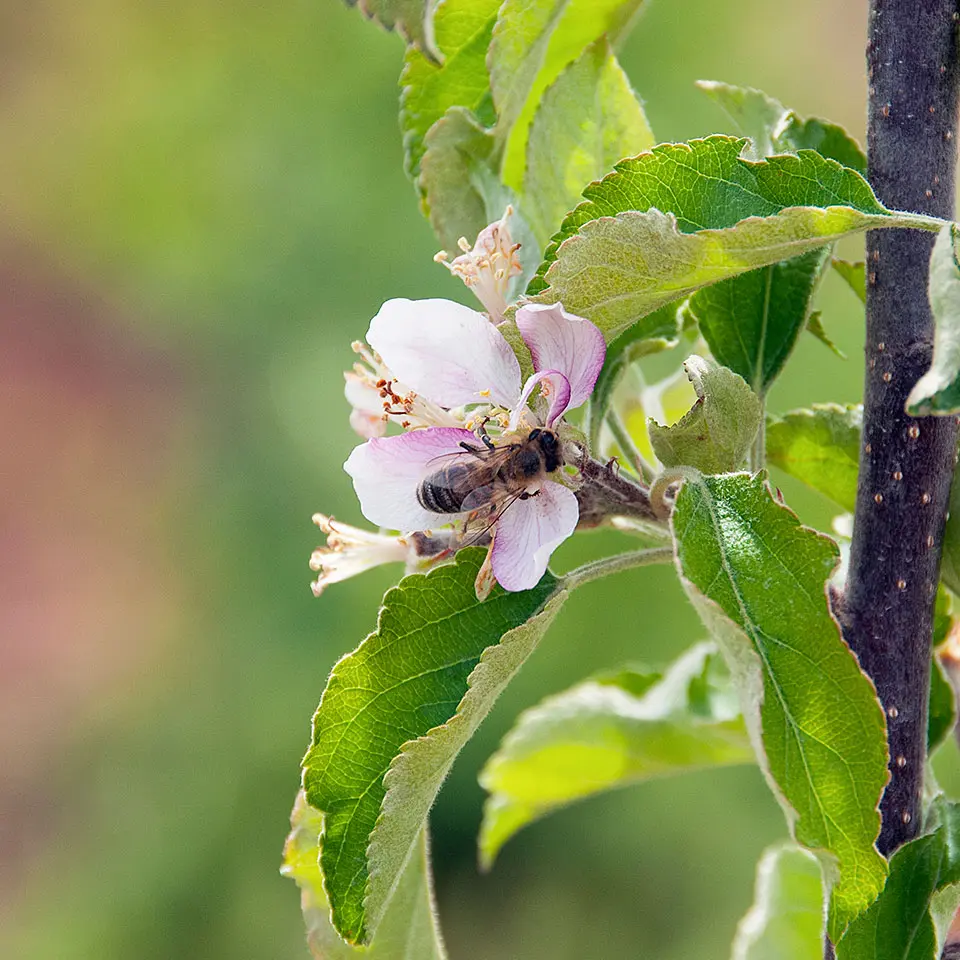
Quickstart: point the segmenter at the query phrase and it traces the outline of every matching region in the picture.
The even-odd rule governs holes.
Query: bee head
[[[544,467],[547,472],[552,472],[562,465],[563,461],[557,436],[552,430],[536,428],[529,434],[528,441],[538,443],[544,459]]]

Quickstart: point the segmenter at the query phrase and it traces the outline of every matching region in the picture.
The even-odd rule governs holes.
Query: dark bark
[[[845,637],[874,682],[887,715],[891,779],[881,802],[882,828],[877,847],[886,855],[917,834],[920,823],[926,735],[933,606],[939,575],[940,549],[956,447],[957,427],[954,417],[913,419],[904,413],[905,396],[929,367],[934,328],[926,291],[929,258],[934,237],[923,232],[877,231],[867,235],[867,288],[863,443],[849,575],[842,610]],[[956,47],[956,0],[871,0],[867,56],[869,82],[868,177],[880,200],[889,207],[952,219],[954,213],[958,71]]]

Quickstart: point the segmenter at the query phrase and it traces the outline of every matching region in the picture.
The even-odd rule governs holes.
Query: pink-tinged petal
[[[519,402],[510,417],[509,430],[515,430],[528,400],[535,387],[540,383],[541,389],[550,401],[549,410],[545,425],[551,427],[556,419],[568,408],[571,395],[570,383],[563,374],[555,370],[541,370],[528,378],[524,386]]]
[[[516,322],[522,337],[530,350],[536,370],[558,370],[568,378],[571,393],[568,408],[573,409],[579,407],[589,398],[605,359],[606,347],[603,333],[590,321],[568,313],[558,304],[527,304],[517,311]]]
[[[419,394],[447,408],[489,401],[512,409],[520,392],[520,368],[514,352],[502,335],[485,316],[454,302],[438,299],[419,300],[396,299],[385,302],[371,322],[367,339],[396,378]]]
[[[509,592],[529,589],[536,585],[545,571],[552,552],[573,533],[579,518],[578,502],[573,492],[559,483],[548,481],[543,486],[539,494],[509,506],[497,522],[492,553],[493,571],[499,583]]]
[[[461,441],[476,444],[476,436],[469,431],[455,428],[427,428],[395,436],[371,439],[355,448],[344,465],[345,471],[352,477],[363,515],[374,524],[391,530],[410,531],[423,530],[449,523],[455,518],[451,515],[431,513],[419,505],[416,491],[421,480],[436,468],[434,461],[443,455],[459,451]]]
[[[344,394],[352,408],[349,419],[350,424],[356,433],[365,438],[380,437],[386,433],[387,425],[383,410],[383,401],[378,392],[372,385],[363,380],[356,373],[346,372]]]

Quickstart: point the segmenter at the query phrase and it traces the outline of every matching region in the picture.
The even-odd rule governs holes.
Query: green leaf
[[[314,719],[312,745],[304,760],[304,784],[310,804],[325,813],[321,867],[336,929],[350,943],[368,942],[388,909],[393,888],[405,867],[438,789],[457,752],[485,715],[498,693],[534,648],[565,597],[561,582],[548,573],[533,590],[510,594],[497,587],[484,603],[477,600],[474,584],[486,551],[472,548],[460,551],[454,564],[439,567],[425,575],[410,575],[385,595],[377,631],[335,666]]]
[[[628,366],[645,356],[676,346],[680,331],[679,307],[683,304],[673,303],[661,308],[628,329],[608,346],[604,363],[590,399],[586,421],[588,436],[593,439],[599,437],[601,425],[612,400],[614,390],[621,376]]]
[[[785,363],[807,321],[817,283],[829,254],[829,247],[824,247],[797,258],[783,261],[701,289],[689,300],[689,308],[716,360],[737,373],[760,395],[764,394]]]
[[[906,407],[908,414],[915,416],[938,415],[954,415],[960,412],[960,263],[957,258],[960,240],[955,223],[943,227],[936,240],[931,257],[929,276],[929,298],[935,326],[933,356],[931,368],[915,385],[908,396]]]
[[[754,758],[729,680],[712,643],[695,645],[662,675],[634,669],[588,680],[525,711],[480,774],[480,782],[490,794],[485,804],[479,844],[481,863],[488,868],[505,842],[526,825],[556,809],[603,791],[703,767],[750,763]]]
[[[942,745],[953,730],[957,720],[957,707],[953,689],[937,657],[933,657],[931,672],[927,740],[927,751],[930,756]]]
[[[832,263],[833,268],[844,280],[858,297],[863,304],[866,299],[866,288],[865,265],[863,261],[853,263],[840,259],[833,258]]]
[[[318,960],[348,960],[361,956],[375,960],[396,960],[401,957],[428,960],[445,960],[446,956],[434,909],[426,830],[422,830],[415,849],[398,881],[396,889],[373,944],[368,948],[356,948],[343,941],[333,927],[319,864],[322,815],[307,804],[304,792],[299,791],[291,815],[291,831],[286,841],[281,873],[295,880],[301,890],[301,907],[307,929],[307,942],[312,956]]]
[[[888,881],[881,894],[865,913],[854,921],[836,945],[837,960],[939,960],[943,936],[941,911],[950,914],[956,909],[960,879],[960,806],[939,799],[933,806],[933,812],[940,822],[933,831],[908,842],[898,849],[891,859]],[[945,898],[952,909],[943,910]]]
[[[766,849],[758,863],[754,904],[739,924],[732,951],[732,960],[822,960],[824,935],[822,883],[820,866],[814,856],[793,844],[779,844]]]
[[[941,571],[941,580],[954,594],[960,596],[960,478],[960,470],[955,469],[950,491],[950,495],[947,518],[944,530],[942,548]]]
[[[417,177],[425,148],[424,139],[431,126],[443,117],[449,108],[459,106],[476,112],[490,95],[490,86],[486,63],[486,57],[500,0],[441,0],[434,13],[436,45],[443,57],[441,64],[415,47],[408,48],[401,77],[400,120],[405,152],[405,168],[411,179]]]
[[[759,760],[785,810],[796,841],[816,853],[836,881],[831,893],[829,932],[835,942],[852,918],[872,902],[883,886],[886,864],[874,845],[881,824],[877,804],[888,777],[884,715],[873,688],[843,640],[828,605],[826,586],[840,555],[833,541],[801,525],[794,514],[774,500],[762,474],[687,478],[677,498],[673,516],[678,562],[689,597],[724,651],[739,689],[743,711],[759,754]]]
[[[937,221],[914,214],[892,213],[880,205],[861,175],[811,151],[750,162],[738,156],[746,140],[724,136],[682,144],[667,144],[617,165],[616,171],[583,192],[589,199],[569,214],[548,249],[539,274],[527,289],[538,303],[563,302],[567,309],[592,320],[611,338],[647,313],[708,285],[816,249],[846,235],[882,227],[917,227],[928,229]]]
[[[699,81],[696,85],[719,105],[735,124],[737,133],[750,137],[754,142],[754,159],[783,152],[793,152],[803,149],[812,149],[866,176],[866,156],[859,144],[839,125],[817,118],[804,119],[761,91],[752,88],[735,86],[715,81]]]
[[[605,37],[586,49],[582,56],[567,68],[545,92],[530,129],[524,185],[525,212],[542,246],[558,228],[563,218],[580,197],[584,185],[603,176],[622,157],[638,153],[653,146],[654,140],[641,105]]]
[[[709,363],[694,354],[682,365],[697,395],[696,403],[681,420],[672,426],[662,426],[651,419],[647,424],[654,453],[665,467],[689,466],[707,474],[727,473],[740,468],[756,435],[762,416],[760,400],[741,377],[725,367]]]
[[[821,311],[812,311],[809,316],[806,325],[806,330],[819,340],[839,358],[843,360],[847,359],[846,355],[829,336],[826,332],[822,322],[822,315]]]
[[[490,218],[489,203],[479,174],[492,157],[494,145],[492,137],[465,108],[453,107],[429,129],[425,141],[426,150],[421,161],[419,184],[423,193],[423,208],[444,249],[449,252],[456,251],[459,237],[475,238],[480,231],[502,213]]]
[[[387,30],[396,31],[406,40],[423,50],[430,56],[436,58],[432,29],[429,13],[429,0],[345,0],[348,5],[357,7],[362,14],[378,23]]]
[[[769,417],[767,421],[766,448],[768,462],[778,467],[834,501],[850,513],[854,510],[856,499],[860,442],[862,426],[862,405],[824,404],[789,412],[780,417]]]
[[[643,0],[506,0],[499,14],[488,59],[493,96],[498,116],[497,141],[504,154],[502,173],[503,183],[515,190],[522,190],[529,129],[545,91],[569,64],[578,59],[584,50],[605,35],[615,44],[628,26]]]

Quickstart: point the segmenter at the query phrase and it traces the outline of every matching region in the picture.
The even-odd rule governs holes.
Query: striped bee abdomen
[[[452,464],[428,476],[421,481],[417,489],[417,498],[420,505],[430,512],[442,514],[454,514],[462,511],[464,502],[473,490],[470,471],[464,464]]]

